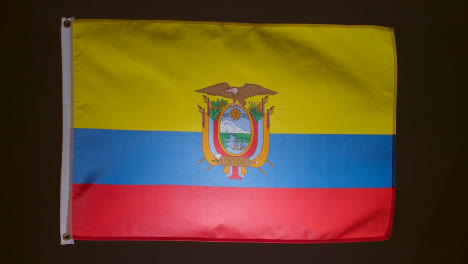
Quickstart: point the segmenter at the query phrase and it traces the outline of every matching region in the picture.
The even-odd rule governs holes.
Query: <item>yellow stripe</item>
[[[75,20],[74,27],[75,105],[75,127],[134,130],[201,131],[201,123],[197,105],[204,105],[201,94],[194,91],[224,81],[239,87],[245,83],[256,83],[279,93],[270,97],[268,107],[275,105],[275,113],[271,118],[271,133],[387,134],[394,134],[394,97],[396,100],[396,66],[393,29],[371,26],[304,25],[276,24],[248,24],[225,22],[189,22],[102,20]]]
[[[393,33],[392,39],[392,43],[394,55],[394,86],[393,105],[393,134],[397,135],[396,134],[396,125],[397,105],[397,79],[398,73],[397,60],[397,56],[396,43],[394,34]]]
[[[186,24],[195,24],[218,25],[224,25],[247,26],[251,26],[274,27],[321,27],[358,28],[369,28],[385,30],[394,32],[392,31],[395,29],[387,27],[374,25],[355,25],[333,24],[309,24],[305,23],[301,24],[283,23],[253,23],[225,21],[195,21],[173,20],[135,20],[113,19],[76,19],[73,21],[82,23],[85,22],[99,23],[106,22],[137,22],[141,24],[146,23],[151,23],[149,24],[158,23],[163,23]]]

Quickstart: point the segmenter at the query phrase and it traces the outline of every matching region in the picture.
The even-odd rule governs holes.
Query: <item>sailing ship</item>
[[[242,143],[239,138],[236,137],[234,141],[233,142],[233,146],[230,148],[233,150],[244,150],[245,148],[245,144]]]

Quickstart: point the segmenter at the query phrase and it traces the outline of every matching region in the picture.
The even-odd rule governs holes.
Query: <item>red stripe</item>
[[[75,239],[94,240],[105,239],[174,240],[225,241],[274,242],[330,242],[388,240],[390,224],[393,212],[393,188],[325,189],[242,188],[186,186],[73,184],[73,230]]]

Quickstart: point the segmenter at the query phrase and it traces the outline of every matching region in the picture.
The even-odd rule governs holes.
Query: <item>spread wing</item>
[[[278,93],[276,92],[268,89],[256,84],[252,84],[246,83],[246,84],[238,89],[237,97],[245,99],[246,98],[258,95],[274,95]]]
[[[230,85],[227,83],[225,82],[217,84],[202,89],[196,90],[196,92],[203,93],[210,95],[213,95],[220,96],[233,99],[234,94],[225,91],[230,88]]]

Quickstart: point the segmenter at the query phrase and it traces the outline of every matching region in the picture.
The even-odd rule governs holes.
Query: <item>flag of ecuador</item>
[[[394,204],[395,105],[396,99],[396,55],[393,29],[371,26],[221,23],[215,22],[92,20],[74,20],[62,19],[63,101],[64,115],[61,208],[61,235],[63,245],[78,240],[185,240],[208,241],[285,242],[300,243],[386,240],[390,237]]]

